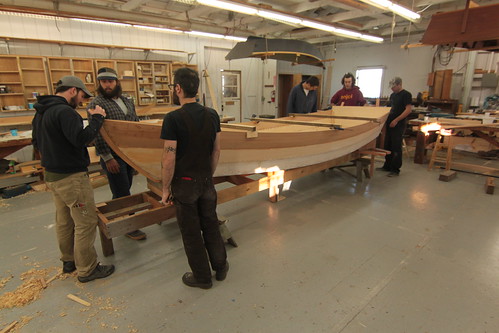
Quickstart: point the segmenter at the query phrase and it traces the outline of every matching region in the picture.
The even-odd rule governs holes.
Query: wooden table
[[[13,136],[9,134],[9,135],[0,139],[0,158],[4,158],[13,153],[31,144],[31,135],[27,136],[22,136],[23,132],[19,132],[19,136]]]
[[[443,126],[468,125],[477,125],[481,124],[481,120],[469,120],[446,118],[430,118],[426,121],[417,119],[408,120],[408,125],[417,127],[416,145],[414,157],[414,163],[419,164],[424,164],[426,161],[426,147],[431,139],[435,139],[437,137],[434,135],[427,135],[420,130],[422,126],[431,123],[438,123]]]

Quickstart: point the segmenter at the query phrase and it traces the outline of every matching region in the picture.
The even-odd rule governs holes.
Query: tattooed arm
[[[161,161],[162,169],[162,198],[161,203],[165,205],[171,201],[171,193],[170,187],[174,172],[175,166],[175,159],[176,155],[177,141],[171,140],[165,140],[162,155],[162,163]]]

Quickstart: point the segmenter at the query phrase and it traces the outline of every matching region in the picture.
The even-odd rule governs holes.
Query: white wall
[[[192,36],[184,34],[177,34],[104,24],[77,21],[66,19],[45,19],[38,15],[23,16],[0,12],[0,30],[3,36],[12,37],[99,44],[126,47],[137,47],[147,49],[166,49],[171,51],[161,53],[138,51],[129,51],[121,49],[75,46],[26,41],[11,41],[7,44],[0,42],[0,54],[12,54],[73,57],[115,59],[179,61],[198,65],[200,73],[207,68],[219,103],[215,107],[220,112],[221,92],[220,94],[221,82],[220,69],[240,70],[242,75],[243,98],[242,103],[243,118],[248,118],[253,114],[271,113],[276,114],[274,108],[263,102],[268,98],[263,96],[264,77],[275,76],[276,61],[271,61],[264,65],[260,59],[245,59],[226,61],[225,56],[234,46],[236,42],[232,41]],[[201,80],[201,93],[206,95],[208,105],[212,106],[205,80]]]
[[[352,72],[355,76],[356,67],[377,66],[384,66],[385,70],[383,79],[381,96],[387,97],[392,93],[388,84],[391,78],[395,76],[401,77],[403,81],[403,88],[412,93],[413,97],[416,97],[417,93],[428,90],[427,81],[428,73],[431,72],[431,64],[433,53],[430,47],[421,47],[406,49],[400,49],[400,42],[392,43],[386,42],[382,44],[374,44],[358,46],[351,45],[347,46],[338,45],[335,53],[333,48],[324,48],[325,58],[336,58],[332,63],[333,71],[331,89],[329,93],[329,98],[338,90],[342,88],[341,79],[345,73]]]

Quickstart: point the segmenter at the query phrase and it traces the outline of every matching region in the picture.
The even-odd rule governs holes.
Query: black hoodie
[[[93,141],[103,123],[104,119],[101,115],[94,115],[88,126],[83,129],[83,118],[78,114],[74,108],[70,106],[64,97],[55,95],[39,96],[38,101],[34,106],[36,113],[32,123],[32,140],[34,148],[40,151],[42,157],[41,164],[46,170],[50,172],[67,174],[86,171],[90,161],[86,146]]]

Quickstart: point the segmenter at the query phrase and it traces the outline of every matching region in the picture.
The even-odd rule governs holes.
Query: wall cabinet
[[[108,60],[96,59],[95,62],[95,68],[96,72],[103,67],[108,67],[113,69],[117,72],[118,78],[120,82],[122,87],[122,91],[124,96],[130,98],[137,106],[137,91],[135,65],[133,61],[121,60]]]
[[[47,76],[44,59],[43,57],[17,56],[0,56],[0,108],[2,112],[11,112],[33,110],[33,106],[36,101],[36,96],[41,95],[45,95],[49,93],[47,81]]]
[[[107,59],[92,59],[60,57],[20,56],[0,55],[0,111],[5,112],[32,111],[37,96],[46,95],[55,93],[57,82],[64,76],[73,75],[79,77],[84,83],[90,92],[95,93],[98,83],[96,79],[98,69],[104,67],[113,68],[117,72],[122,88],[123,94],[133,100],[134,104],[141,106],[152,105],[170,105],[172,101],[172,91],[169,85],[172,81],[172,62],[119,60]]]

